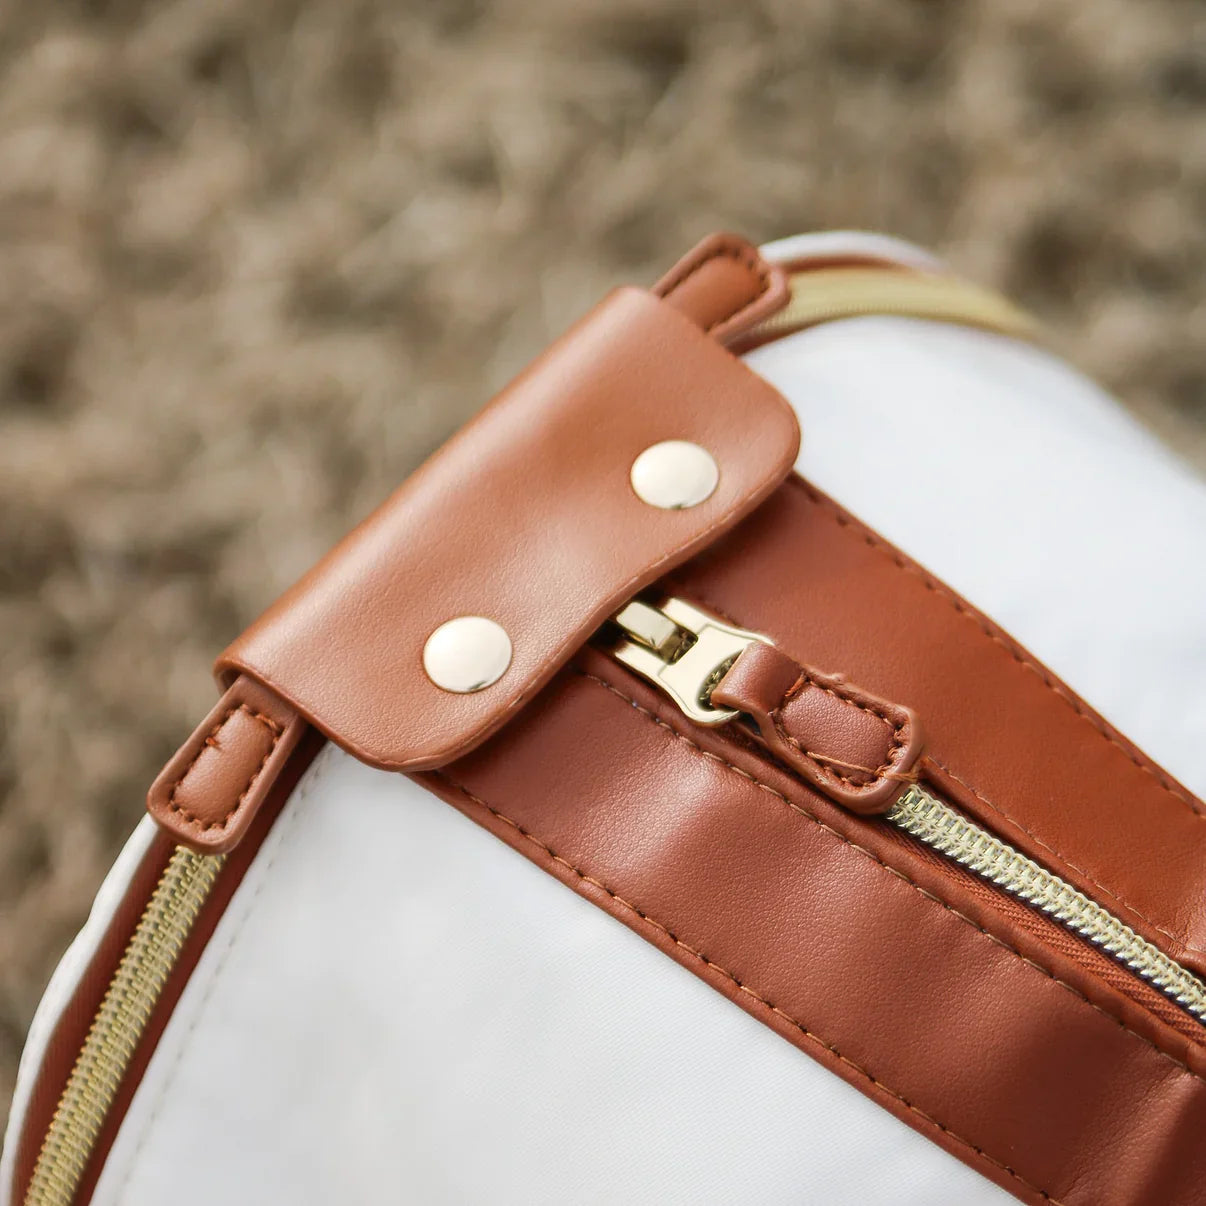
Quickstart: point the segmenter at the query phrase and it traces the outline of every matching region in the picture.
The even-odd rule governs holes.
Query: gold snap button
[[[651,446],[643,451],[632,464],[629,477],[636,495],[649,505],[663,509],[686,509],[700,504],[712,495],[719,481],[719,467],[709,451],[694,443],[680,440],[669,440]]]
[[[433,683],[444,690],[455,693],[472,693],[487,687],[498,681],[509,667],[512,656],[512,645],[507,632],[496,622],[485,617],[468,615],[449,620],[434,630],[425,643],[423,654],[424,669]]]

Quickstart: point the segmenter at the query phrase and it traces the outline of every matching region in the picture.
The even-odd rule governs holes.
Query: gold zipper
[[[884,815],[885,821],[1068,928],[1117,960],[1197,1019],[1206,1024],[1206,984],[1079,890],[917,785],[911,785]],[[712,706],[710,695],[722,676],[745,648],[756,642],[774,643],[764,635],[733,627],[679,599],[670,599],[658,608],[639,602],[630,603],[612,618],[623,634],[609,652],[664,692],[695,723],[718,725],[738,718],[734,712]]]
[[[884,818],[920,841],[1064,925],[1116,959],[1200,1021],[1206,1022],[1206,984],[1081,892],[918,786],[911,786]]]
[[[222,866],[223,857],[199,854],[177,846],[145,909],[104,995],[49,1126],[24,1198],[24,1206],[71,1206],[103,1124],[169,974]],[[804,326],[857,315],[886,314],[935,319],[1025,336],[1032,333],[1030,319],[999,296],[949,276],[891,267],[850,267],[807,270],[791,274],[789,305],[751,332],[762,341]],[[726,640],[763,639],[718,624],[715,636]],[[707,705],[705,715],[694,717],[700,723],[723,723],[717,710]]]
[[[177,846],[161,876],[124,951],[74,1065],[43,1142],[24,1200],[26,1206],[71,1206],[106,1117],[135,1050],[170,973],[224,862],[224,856],[208,856]]]
[[[862,316],[887,315],[927,319],[977,327],[1024,338],[1035,338],[1037,326],[1032,318],[998,293],[945,273],[921,271],[892,266],[851,266],[807,269],[789,276],[790,297],[786,306],[751,330],[748,339],[763,340],[784,335],[791,331],[837,319]]]

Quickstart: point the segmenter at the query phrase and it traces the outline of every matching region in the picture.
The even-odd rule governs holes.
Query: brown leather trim
[[[1199,802],[996,625],[814,488],[794,476],[750,521],[676,575],[673,587],[733,622],[771,635],[785,648],[916,710],[926,731],[928,757],[964,788],[971,816],[1111,910],[1173,958],[1206,975],[1206,829]]]
[[[22,1129],[14,1168],[13,1203],[22,1203],[47,1128],[101,1000],[150,895],[175,846],[167,832],[160,834],[132,878],[114,922],[108,929],[54,1029],[46,1054],[35,1075],[34,1092]],[[300,739],[237,849],[228,857],[164,987],[99,1136],[76,1199],[76,1206],[87,1206],[108,1153],[143,1074],[180,996],[229,902],[297,782],[325,743],[320,734],[309,729]]]
[[[735,234],[718,233],[705,238],[657,282],[652,291],[722,343],[733,341],[783,307],[789,295],[786,275],[780,266],[765,261],[755,247]]]
[[[148,795],[148,812],[175,840],[203,853],[218,854],[231,850],[243,837],[304,732],[307,723],[269,690],[246,676],[239,676],[153,783]]]
[[[887,811],[908,784],[917,780],[913,769],[922,750],[921,726],[913,710],[876,697],[841,677],[803,666],[775,646],[756,643],[742,652],[711,693],[711,703],[751,718],[768,750],[814,787],[854,812],[871,815]]]
[[[229,647],[217,664],[223,682],[243,673],[267,685],[338,744],[371,765],[387,769],[428,769],[461,755],[506,723],[615,609],[666,571],[699,551],[750,512],[787,476],[798,450],[799,430],[793,411],[774,390],[673,308],[639,289],[619,290],[574,328],[408,479],[392,497]],[[445,621],[464,615],[489,617],[507,630],[514,655],[498,682],[469,695],[445,692],[427,677],[422,662],[425,641]],[[664,510],[645,504],[630,486],[630,466],[645,449],[666,440],[692,441],[713,453],[720,477],[712,495],[692,507]]]
[[[692,727],[659,695],[589,649],[501,736],[454,766],[422,778],[431,789],[643,936],[905,1121],[1024,1200],[1100,1206],[1197,1203],[1206,1165],[1200,1134],[1206,1123],[1206,1051],[1155,1015],[1105,971],[1110,961],[1009,898],[993,892],[883,823],[842,809],[724,732]]]

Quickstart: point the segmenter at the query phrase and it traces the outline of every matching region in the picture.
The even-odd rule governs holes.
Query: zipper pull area
[[[613,651],[615,658],[665,692],[691,721],[713,727],[748,717],[754,732],[770,753],[814,787],[853,812],[870,815],[886,813],[916,779],[915,767],[922,751],[921,726],[913,710],[881,699],[837,677],[798,664],[764,635],[727,624],[679,598],[669,598],[659,608],[636,599],[612,618],[623,634]]]
[[[717,706],[712,697],[714,689],[744,651],[756,645],[772,645],[766,636],[729,625],[678,598],[669,598],[659,607],[634,599],[612,617],[612,622],[620,628],[623,637],[612,651],[616,659],[666,693],[692,722],[709,726],[722,725],[738,718],[741,708]]]
[[[871,815],[886,813],[917,778],[916,769],[923,743],[920,721],[911,709],[876,697],[836,675],[825,674],[801,665],[774,646],[760,642],[746,647],[710,693],[713,704],[748,715],[768,749],[810,784],[855,813]]]

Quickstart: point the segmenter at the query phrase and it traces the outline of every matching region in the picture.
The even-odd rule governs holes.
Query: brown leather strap
[[[203,851],[226,851],[239,841],[306,720],[363,761],[391,769],[435,767],[463,754],[507,722],[608,615],[663,572],[699,551],[757,506],[786,476],[798,450],[799,428],[788,403],[715,341],[757,321],[785,300],[785,281],[749,244],[731,235],[702,242],[667,278],[664,302],[637,288],[618,291],[578,324],[415,473],[387,502],[230,646],[216,666],[227,695],[160,775],[149,797],[150,812],[178,841]],[[504,629],[512,654],[500,679],[475,692],[445,691],[424,673],[423,647],[436,628],[459,617],[485,617]],[[628,479],[634,460],[652,445],[671,440],[695,443],[711,453],[720,474],[711,496],[685,509],[655,509],[638,497]]]
[[[927,771],[954,805],[1112,911],[1163,951],[1201,974],[1206,973],[1206,822],[1200,801],[1111,727],[1047,668],[951,590],[812,487],[793,477],[742,529],[739,539],[726,540],[681,573],[673,590],[743,627],[769,634],[785,649],[806,650],[813,663],[838,670],[878,694],[911,706],[925,722]]]
[[[912,710],[878,698],[841,678],[802,666],[776,647],[755,643],[743,651],[710,695],[714,705],[734,709],[752,718],[769,750],[815,787],[846,808],[865,815],[885,812],[916,777],[914,767],[922,748],[921,725]]]
[[[1041,915],[924,850],[881,820],[856,816],[724,731],[690,726],[662,696],[590,650],[496,740],[427,781],[439,794],[936,1142],[1026,1200],[1078,1206],[1192,1206],[1206,1180],[1206,1051],[1200,1027],[1119,966]],[[1026,660],[1027,669],[970,608],[794,478],[740,529],[660,586],[826,664],[847,667],[860,683],[919,708],[932,755],[958,772],[1017,784],[1001,806],[1081,815],[1106,803],[1120,776],[1125,790],[1162,792],[1153,773],[1122,757],[1102,759],[1109,742]],[[1007,738],[1020,713],[1048,734],[1017,747]],[[1144,801],[1148,825],[1166,820],[1154,799]],[[1019,760],[1041,769],[1042,775],[1016,774]],[[1080,841],[1091,854],[1104,843],[1084,833]]]
[[[789,294],[787,277],[781,268],[762,259],[756,248],[737,235],[718,233],[708,237],[689,252],[654,287],[653,292],[722,342],[730,342],[786,305]]]
[[[210,854],[226,853],[241,840],[255,815],[297,745],[307,725],[300,715],[271,691],[246,676],[239,676],[152,784],[148,797],[148,812],[168,831],[189,846]]]
[[[682,316],[644,291],[628,289],[614,293],[420,468],[391,498],[233,644],[217,663],[225,682],[242,672],[270,686],[333,740],[366,762],[389,769],[424,769],[456,758],[502,726],[615,609],[669,568],[701,550],[756,507],[787,476],[798,449],[799,429],[791,408],[774,390]],[[498,681],[473,694],[444,691],[423,672],[424,643],[439,626],[459,616],[484,616],[504,627],[513,650],[510,666]],[[685,509],[660,509],[641,500],[630,483],[631,466],[644,449],[674,439],[707,449],[719,468],[719,481],[707,499]]]

